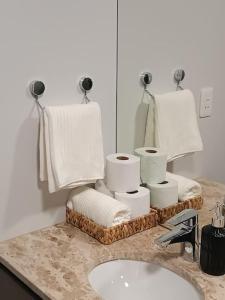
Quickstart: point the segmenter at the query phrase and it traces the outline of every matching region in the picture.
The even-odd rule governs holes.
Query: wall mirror
[[[149,98],[144,92],[140,79],[140,74],[144,71],[152,72],[152,82],[149,86],[149,90],[154,94],[170,92],[177,88],[173,78],[175,70],[181,68],[187,73],[182,83],[183,88],[191,89],[195,96],[197,110],[199,107],[199,96],[201,88],[205,86],[213,86],[216,91],[222,95],[222,68],[218,71],[218,66],[223,60],[221,51],[224,47],[224,31],[221,27],[223,17],[224,5],[223,1],[216,1],[217,5],[211,1],[200,0],[196,1],[173,0],[169,1],[159,0],[155,1],[143,0],[136,1],[124,0],[118,0],[118,79],[117,102],[117,151],[132,153],[134,149],[143,146]],[[171,167],[173,172],[180,172],[184,175],[198,176],[205,172],[206,174],[210,172],[207,162],[212,158],[212,139],[217,143],[210,133],[212,126],[219,126],[214,118],[206,120],[199,118],[200,127],[206,151],[176,161]],[[217,57],[212,53],[218,53]]]

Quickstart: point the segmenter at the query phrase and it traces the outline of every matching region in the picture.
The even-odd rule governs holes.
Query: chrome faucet
[[[199,238],[198,219],[198,215],[196,210],[192,209],[185,209],[180,213],[170,219],[165,223],[162,226],[170,230],[171,231],[161,236],[154,241],[158,246],[166,247],[171,244],[179,243],[183,243],[183,247],[185,250],[185,243],[189,242],[192,246],[193,259],[194,261],[197,259],[196,250],[199,246]]]

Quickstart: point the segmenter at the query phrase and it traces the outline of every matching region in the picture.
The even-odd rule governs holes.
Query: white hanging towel
[[[97,179],[104,179],[104,163],[103,144],[101,118],[101,113],[99,105],[95,102],[91,102],[87,104],[78,104],[63,106],[49,106],[44,109],[44,117],[40,117],[40,138],[39,142],[40,164],[40,181],[48,181],[49,192],[52,193],[61,189],[70,189],[79,186],[91,183],[95,183]]]
[[[183,90],[155,96],[155,103],[154,108],[151,106],[148,113],[145,137],[145,146],[150,146],[160,148],[160,150],[168,154],[168,161],[172,161],[186,154],[204,150],[198,124],[194,96],[190,90]],[[152,115],[153,110],[154,112],[154,122]]]
[[[84,187],[79,187],[71,191],[67,205],[70,209],[72,208],[77,212],[87,217],[92,220],[96,223],[103,226],[108,227],[114,226],[130,220],[131,216],[131,212],[129,208],[124,204],[119,201],[112,198],[91,188],[83,186]]]
[[[178,197],[180,201],[184,201],[198,196],[201,196],[202,192],[201,185],[197,182],[191,179],[175,174],[168,172],[166,174],[167,179],[177,181],[178,185]]]

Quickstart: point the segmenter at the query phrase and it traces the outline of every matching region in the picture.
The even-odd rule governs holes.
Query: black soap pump
[[[216,276],[225,275],[225,231],[224,224],[225,222],[223,214],[223,204],[217,202],[214,215],[212,221],[212,225],[207,225],[202,228],[201,246],[200,257],[200,264],[202,271],[208,274]]]

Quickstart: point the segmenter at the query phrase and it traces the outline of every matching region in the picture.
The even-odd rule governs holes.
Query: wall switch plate
[[[211,87],[206,87],[201,89],[200,104],[200,116],[201,118],[210,117],[212,113],[213,101],[213,88]]]

